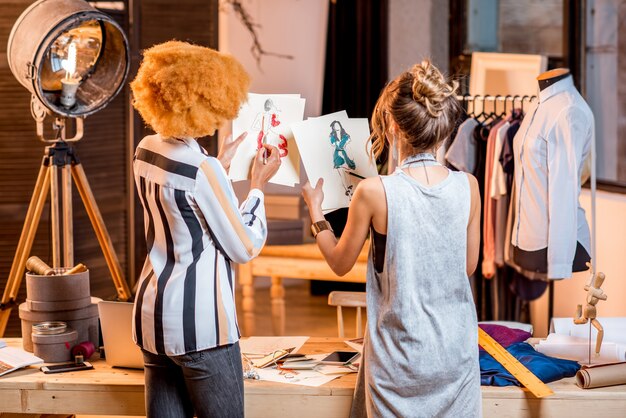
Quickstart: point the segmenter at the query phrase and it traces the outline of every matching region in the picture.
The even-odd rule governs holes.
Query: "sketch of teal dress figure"
[[[349,135],[344,131],[341,136],[341,140],[337,140],[337,136],[333,130],[330,135],[331,144],[335,146],[333,157],[334,168],[340,168],[345,164],[350,169],[354,170],[356,166],[355,162],[349,158],[347,153],[345,149],[346,144],[350,139]]]

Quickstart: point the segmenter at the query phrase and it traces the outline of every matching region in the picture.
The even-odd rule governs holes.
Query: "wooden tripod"
[[[16,302],[27,259],[30,254],[42,211],[49,191],[51,199],[52,261],[52,268],[69,267],[74,266],[73,245],[72,201],[71,195],[72,179],[75,183],[104,255],[120,300],[127,300],[131,297],[128,285],[123,275],[120,264],[85,174],[72,146],[63,140],[58,140],[46,148],[15,255],[0,305],[0,337],[4,335],[11,311]],[[63,223],[63,261],[61,257],[61,232],[59,214],[59,170],[61,172]]]

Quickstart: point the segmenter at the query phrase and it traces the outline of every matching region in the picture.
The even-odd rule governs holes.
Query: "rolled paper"
[[[579,387],[586,389],[626,384],[626,362],[617,363],[594,366],[584,366],[576,373],[576,382]]]
[[[55,270],[48,265],[37,256],[31,256],[26,262],[26,268],[31,272],[38,275],[55,275]]]
[[[64,273],[65,275],[69,275],[83,272],[87,271],[87,269],[85,265],[81,263],[78,264],[69,270]]]

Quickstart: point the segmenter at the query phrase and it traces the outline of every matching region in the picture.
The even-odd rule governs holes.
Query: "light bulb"
[[[61,80],[62,88],[60,100],[62,105],[67,108],[70,108],[74,106],[76,102],[76,95],[79,85],[80,79],[73,77],[76,70],[76,60],[77,54],[75,42],[69,44],[67,60],[62,60],[61,64],[66,73],[65,77]]]

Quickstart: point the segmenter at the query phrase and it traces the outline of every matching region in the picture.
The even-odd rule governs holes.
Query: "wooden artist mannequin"
[[[582,305],[578,304],[576,315],[574,319],[574,324],[585,324],[590,320],[592,325],[597,329],[596,347],[595,352],[599,355],[603,337],[604,331],[602,326],[597,319],[597,313],[596,304],[601,300],[607,300],[607,295],[602,291],[601,287],[605,279],[604,273],[600,272],[595,274],[589,284],[583,288],[587,291],[586,304],[584,311]]]
[[[558,68],[556,69],[550,70],[543,73],[538,76],[537,79],[539,86],[540,90],[544,90],[544,89],[565,78],[570,75],[569,69],[565,68]]]

